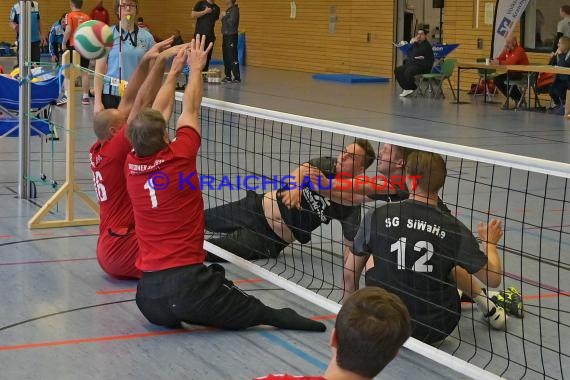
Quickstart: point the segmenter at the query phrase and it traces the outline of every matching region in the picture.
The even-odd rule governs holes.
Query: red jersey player
[[[410,316],[406,307],[399,297],[379,287],[368,287],[355,292],[346,300],[338,314],[330,342],[333,354],[324,375],[320,377],[302,376],[293,376],[285,374],[275,374],[253,380],[365,380],[374,378],[394,358],[405,341],[411,336],[411,323]]]
[[[177,124],[176,139],[171,142],[168,137],[164,115],[152,109],[142,110],[129,125],[126,134],[133,146],[133,152],[129,153],[125,165],[127,188],[132,203],[135,219],[135,230],[138,238],[140,250],[136,265],[143,273],[137,289],[136,299],[137,305],[145,317],[154,324],[170,327],[179,327],[184,323],[199,324],[235,330],[262,324],[283,328],[316,331],[325,331],[325,324],[299,316],[293,309],[272,309],[257,299],[246,294],[225,278],[224,268],[216,263],[208,267],[204,266],[204,207],[196,170],[196,160],[201,141],[200,132],[199,113],[203,90],[202,71],[212,44],[205,49],[205,38],[198,35],[196,40],[192,40],[188,58],[190,77],[183,99],[183,108]]]
[[[144,106],[154,99],[161,82],[166,59],[182,47],[174,48],[159,55],[159,53],[170,45],[172,38],[162,43],[155,45],[141,60],[127,88],[118,109],[105,110],[96,115],[93,122],[94,131],[98,139],[90,149],[90,164],[100,209],[100,233],[97,246],[97,258],[102,269],[111,276],[120,279],[140,278],[141,272],[135,266],[135,260],[138,253],[138,245],[134,229],[134,219],[131,203],[127,193],[123,169],[125,160],[132,147],[125,135],[125,126],[127,122],[127,116],[131,118]],[[170,72],[168,79],[176,81],[176,68]],[[149,64],[156,58],[156,62],[150,75],[148,75]]]

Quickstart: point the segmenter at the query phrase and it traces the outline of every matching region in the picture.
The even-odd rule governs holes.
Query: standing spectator
[[[49,44],[48,45],[52,63],[60,63],[61,56],[63,52],[62,48],[62,44],[66,25],[65,22],[66,14],[64,13],[59,20],[54,23],[51,28],[48,37]]]
[[[41,58],[41,46],[46,46],[46,39],[42,33],[42,26],[40,17],[39,4],[37,1],[32,1],[30,5],[31,10],[30,29],[31,53],[30,58],[32,62],[40,62]],[[21,42],[20,44],[19,37],[20,11],[20,7],[19,3],[14,4],[11,10],[9,20],[9,24],[16,34],[16,37],[18,41],[18,53]],[[19,55],[17,59],[19,59]]]
[[[216,39],[214,30],[215,22],[220,18],[220,9],[218,5],[216,5],[214,0],[201,0],[196,3],[191,14],[192,18],[196,19],[195,35],[199,34],[205,36],[206,36],[206,46],[210,43],[214,44]],[[206,73],[209,69],[209,65],[213,48],[208,54],[206,64],[203,69]]]
[[[222,13],[222,20],[223,50],[223,58],[225,69],[225,77],[222,82],[232,82],[232,73],[233,75],[233,82],[237,83],[241,82],[238,55],[238,31],[240,14],[238,5],[236,4],[236,0],[226,0],[227,10]]]
[[[403,64],[395,69],[395,75],[396,79],[403,90],[400,96],[405,97],[413,93],[417,88],[415,80],[415,75],[423,74],[431,72],[434,61],[434,57],[431,44],[427,40],[426,31],[422,29],[419,29],[415,39],[413,39],[412,46]]]
[[[90,14],[91,19],[95,20],[100,21],[108,25],[109,25],[110,21],[109,13],[103,5],[103,0],[98,0],[97,4]]]
[[[515,37],[511,36],[508,36],[505,41],[505,47],[499,57],[492,61],[494,64],[507,65],[528,65],[529,63],[528,57],[525,50],[518,43]],[[506,80],[508,75],[510,81],[522,79],[523,74],[519,72],[510,72],[498,75],[497,75],[494,80],[496,86],[504,96],[508,98],[508,90]],[[517,104],[522,95],[517,86],[514,86],[511,91],[510,95]],[[506,104],[502,109],[506,109]]]
[[[409,313],[401,299],[395,295],[377,287],[372,287],[359,290],[349,297],[339,311],[330,342],[333,354],[325,373],[322,377],[303,376],[293,376],[285,374],[273,375],[255,379],[255,380],[327,380],[371,379],[381,372],[383,368],[395,358],[404,342],[408,339],[411,333],[411,323]]]
[[[558,49],[558,41],[562,36],[570,37],[570,5],[563,5],[560,9],[560,17],[563,19],[558,22],[557,29],[557,34],[553,46],[553,52],[556,52]]]
[[[96,74],[94,82],[94,93],[95,97],[94,106],[94,115],[104,109],[113,108],[117,108],[120,102],[121,98],[118,86],[111,84],[110,78],[118,79],[120,74],[121,80],[129,81],[138,64],[144,55],[154,44],[154,40],[151,34],[146,30],[138,28],[135,24],[135,18],[138,8],[138,0],[122,0],[122,6],[120,0],[115,0],[115,12],[119,20],[119,25],[113,26],[114,43],[107,57],[97,60],[95,67]],[[101,76],[106,76],[104,82]]]
[[[90,17],[82,11],[83,4],[83,0],[71,0],[70,3],[71,12],[66,15],[65,22],[66,26],[62,43],[62,50],[67,50],[74,51],[74,35],[80,24],[90,20]],[[90,105],[89,92],[89,79],[87,71],[83,70],[81,72],[81,82],[83,91],[82,102],[83,105]],[[58,106],[67,103],[69,81],[66,78],[65,82],[66,94],[57,103]],[[88,69],[91,61],[81,56],[80,63],[81,68]]]

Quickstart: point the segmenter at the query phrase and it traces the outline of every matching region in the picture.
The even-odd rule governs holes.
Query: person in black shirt
[[[220,18],[220,9],[218,5],[216,5],[214,0],[201,0],[196,3],[192,11],[191,16],[192,18],[196,19],[196,25],[194,35],[202,35],[206,36],[206,47],[210,43],[214,44],[216,38],[214,29],[216,21]],[[213,49],[208,54],[207,61],[203,71],[208,72]]]
[[[316,167],[326,176],[330,177],[342,172],[355,176],[364,173],[365,169],[374,162],[375,152],[370,143],[363,139],[357,139],[355,143],[347,145],[344,151],[337,158],[325,157],[314,159],[299,167],[290,175],[295,184],[303,185],[300,191],[301,199],[299,208],[288,208],[281,199],[281,193],[288,192],[287,187],[261,195],[249,190],[245,199],[205,210],[205,222],[207,231],[225,233],[224,237],[209,239],[208,241],[245,259],[276,258],[283,249],[296,240],[303,244],[310,242],[312,231],[322,224],[328,224],[332,218],[341,221],[345,243],[351,245],[360,223],[361,213],[361,206],[343,205],[329,201],[305,184],[304,180],[305,167],[311,166]],[[206,261],[220,261],[215,255],[208,254]]]
[[[415,75],[430,73],[434,62],[434,56],[431,44],[427,40],[426,32],[420,28],[417,32],[415,40],[412,44],[412,48],[408,53],[403,65],[400,66],[395,69],[395,75],[396,79],[404,91],[399,96],[405,97],[413,93],[417,88],[415,80]]]
[[[240,15],[238,5],[236,4],[236,0],[225,0],[228,8],[225,12],[222,13],[222,17],[223,53],[223,58],[225,70],[225,78],[221,81],[226,82],[232,82],[237,83],[241,82],[238,55],[238,31]]]
[[[482,222],[478,226],[478,233],[483,243],[483,251],[469,229],[449,213],[438,208],[438,192],[445,182],[446,168],[443,158],[435,153],[416,151],[409,154],[405,171],[407,175],[419,175],[416,189],[410,193],[409,199],[400,203],[393,203],[374,209],[367,213],[354,242],[355,265],[362,267],[371,253],[374,260],[374,267],[366,272],[366,286],[379,286],[400,296],[409,309],[413,322],[413,337],[427,343],[434,343],[445,339],[457,326],[461,313],[458,288],[472,298],[494,328],[501,329],[505,327],[506,318],[504,309],[494,304],[472,279],[471,274],[487,285],[497,287],[501,282],[501,263],[495,246],[502,236],[501,221],[493,220],[485,227]],[[408,187],[412,186],[411,180],[407,177]]]

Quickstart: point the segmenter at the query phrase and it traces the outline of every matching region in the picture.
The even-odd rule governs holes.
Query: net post
[[[95,225],[99,223],[99,211],[98,204],[82,191],[76,182],[75,175],[75,124],[76,93],[75,82],[79,74],[80,55],[75,51],[72,52],[68,51],[63,54],[62,61],[63,67],[65,67],[64,74],[68,82],[69,90],[69,94],[67,106],[66,129],[66,181],[62,186],[28,222],[28,228],[32,229]],[[97,217],[80,219],[75,219],[75,195],[98,216]],[[66,214],[64,220],[56,220],[44,221],[45,216],[63,199],[66,203]],[[69,64],[72,58],[74,64]]]
[[[19,64],[21,83],[19,90],[19,97],[20,101],[19,108],[19,171],[18,190],[19,198],[25,200],[29,198],[29,180],[28,178],[30,170],[30,148],[29,144],[30,136],[30,119],[29,115],[30,105],[30,87],[31,83],[28,79],[30,74],[30,69],[29,64],[31,52],[30,45],[30,4],[29,0],[19,0],[20,9],[19,36],[18,42],[19,46]]]

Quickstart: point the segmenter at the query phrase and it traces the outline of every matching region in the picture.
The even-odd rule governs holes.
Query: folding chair
[[[41,82],[36,82],[31,84],[30,127],[30,136],[39,136],[40,142],[40,181],[45,182],[47,178],[43,171],[44,156],[43,138],[53,141],[58,139],[55,129],[51,127],[51,106],[59,97],[62,87],[63,81],[63,77],[59,75],[55,77]],[[19,90],[20,82],[12,78],[5,76],[0,76],[0,138],[9,137],[18,137],[20,128],[19,121]],[[51,184],[53,188],[57,187],[57,183],[54,178],[54,164],[53,157],[51,157]],[[35,185],[30,188],[32,198],[36,196]]]
[[[497,76],[496,69],[478,69],[479,79],[477,86],[481,83],[481,79],[485,81],[484,88],[484,92],[479,94],[476,90],[473,94],[473,99],[479,95],[485,96],[485,94],[492,97],[496,94],[498,90],[496,86],[494,86],[493,92],[489,92],[489,87],[487,81],[492,80]],[[480,63],[486,62],[486,58],[477,58],[475,62]]]
[[[527,92],[534,91],[535,103],[535,108],[540,107],[540,103],[537,92],[536,87],[537,73],[528,73],[524,74],[522,78],[518,80],[509,81],[508,95],[506,100],[505,105],[509,102],[510,96],[515,87],[517,87],[521,93],[521,97],[515,106],[515,110],[526,108],[530,108],[532,104],[527,104]]]
[[[432,90],[434,98],[441,95],[444,99],[445,97],[442,87],[445,80],[447,80],[452,92],[453,96],[455,100],[455,91],[453,90],[453,86],[450,79],[454,72],[457,61],[456,59],[446,59],[441,66],[441,74],[433,73],[423,74],[422,73],[420,83],[418,87],[419,89],[424,81],[428,81],[428,90]],[[434,89],[432,84],[436,84],[436,88]]]

